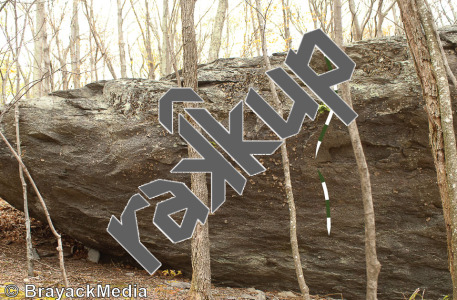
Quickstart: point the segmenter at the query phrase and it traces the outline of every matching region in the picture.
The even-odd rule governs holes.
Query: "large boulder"
[[[79,90],[61,91],[39,99],[24,100],[21,104],[21,134],[23,146],[23,158],[47,203],[52,219],[59,230],[104,253],[119,255],[127,254],[106,231],[111,215],[119,217],[131,196],[139,191],[137,187],[156,179],[168,179],[189,183],[189,174],[171,174],[170,170],[187,154],[187,146],[177,133],[171,135],[158,123],[157,101],[169,88],[177,86],[173,75],[160,81],[133,79],[92,83]],[[445,228],[433,161],[428,140],[428,125],[419,83],[403,37],[393,37],[360,42],[347,47],[346,52],[358,64],[351,82],[355,110],[359,115],[357,122],[370,170],[376,219],[378,257],[382,265],[379,281],[379,299],[393,299],[419,288],[425,288],[429,299],[451,293],[452,286],[447,264]],[[359,178],[347,128],[335,117],[328,130],[318,156],[314,158],[317,140],[328,113],[320,113],[315,121],[306,119],[299,134],[287,140],[291,164],[292,182],[297,210],[298,238],[306,280],[313,294],[340,294],[349,299],[363,299],[365,291],[364,218]],[[289,211],[285,194],[280,154],[278,150],[273,156],[264,156],[260,158],[268,170],[264,173],[249,178],[242,197],[227,187],[227,201],[209,220],[211,247],[211,266],[214,283],[268,289],[298,289],[289,240]],[[221,59],[199,67],[199,94],[205,101],[204,106],[227,125],[227,112],[238,102],[245,99],[248,89],[253,86],[265,99],[272,100],[261,57]],[[164,265],[190,274],[190,241],[173,244],[152,224],[156,199],[149,208],[137,212],[141,240]],[[0,196],[17,208],[22,209],[22,192],[18,175],[18,164],[3,144],[0,148]],[[248,139],[274,139],[274,135],[252,112],[245,109],[245,132]],[[457,27],[440,31],[451,67],[457,70]],[[327,236],[324,196],[318,175],[318,169],[324,174],[329,191],[333,224],[331,235]],[[10,141],[15,140],[13,114],[9,113],[3,121],[3,129]],[[42,219],[43,213],[33,192],[29,189],[31,215]],[[326,67],[322,56],[316,55],[311,62],[317,72],[324,72]],[[285,52],[271,56],[273,66],[284,66]],[[282,93],[280,98],[289,105],[289,99]]]

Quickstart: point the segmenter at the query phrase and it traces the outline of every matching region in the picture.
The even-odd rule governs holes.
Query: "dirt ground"
[[[26,284],[33,284],[37,287],[50,288],[64,287],[58,262],[55,239],[47,226],[36,220],[32,220],[32,242],[41,258],[34,261],[34,277],[27,276],[26,252],[25,247],[25,223],[24,214],[0,199],[0,299],[25,299],[24,289]],[[100,263],[93,263],[87,260],[87,252],[82,245],[63,234],[65,265],[69,282],[71,287],[92,287],[109,284],[111,288],[123,289],[131,285],[133,293],[136,283],[137,296],[141,292],[140,288],[147,288],[147,297],[129,298],[121,297],[108,299],[187,299],[189,280],[181,277],[179,270],[159,270],[152,277],[144,270],[120,262]],[[273,299],[299,299],[298,294],[289,291],[265,292],[249,288],[245,289],[213,286],[212,293],[214,299],[250,299],[254,300]],[[9,285],[15,285],[19,289],[17,297],[8,298]],[[342,300],[342,295],[328,295],[323,297],[313,296],[312,299],[316,300],[333,298]],[[58,297],[49,297],[43,292],[42,297],[33,297],[28,299],[54,299]],[[87,297],[77,299],[92,299]]]

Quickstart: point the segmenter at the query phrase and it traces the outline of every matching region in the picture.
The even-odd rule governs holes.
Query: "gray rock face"
[[[187,145],[177,134],[171,135],[158,123],[157,101],[170,87],[177,86],[172,75],[161,81],[137,79],[93,83],[79,90],[60,92],[43,98],[24,101],[21,107],[21,131],[25,161],[45,199],[57,228],[100,252],[122,255],[127,253],[105,232],[111,215],[119,217],[130,197],[139,191],[138,186],[156,179],[168,179],[189,183],[189,174],[173,174],[169,172],[181,158],[187,157]],[[396,37],[361,42],[347,47],[346,51],[357,64],[352,83],[354,107],[359,116],[357,121],[371,175],[376,218],[378,256],[382,266],[379,282],[379,299],[393,299],[404,293],[411,293],[418,287],[425,288],[427,297],[435,299],[442,295],[451,293],[451,282],[447,267],[445,230],[435,171],[428,140],[428,126],[419,84],[404,38]],[[292,181],[297,209],[298,236],[306,280],[313,294],[342,293],[346,299],[363,299],[365,291],[364,224],[360,185],[347,128],[335,117],[330,126],[316,160],[314,154],[317,140],[326,118],[326,113],[319,115],[316,121],[306,119],[300,133],[287,141],[291,164]],[[238,196],[229,186],[225,204],[213,215],[209,216],[211,244],[211,264],[214,283],[263,289],[298,290],[289,241],[289,213],[284,189],[280,154],[278,150],[275,155],[260,157],[268,171],[249,178],[243,196]],[[199,67],[199,94],[205,101],[205,106],[226,125],[228,111],[238,102],[245,99],[249,87],[253,87],[266,99],[271,99],[267,80],[261,58],[246,59],[233,58],[219,60]],[[137,213],[141,240],[164,265],[190,274],[190,241],[173,245],[152,223],[156,199],[151,206]],[[0,146],[0,196],[21,210],[22,196],[17,164],[5,146]],[[248,139],[272,139],[276,138],[251,111],[245,109],[245,131]],[[440,32],[452,69],[457,70],[456,40],[457,27]],[[316,169],[325,176],[329,191],[333,224],[331,236],[327,236],[324,196]],[[14,140],[13,113],[5,117],[3,129],[10,141]],[[30,189],[31,212],[34,217],[43,217],[41,209]],[[313,67],[319,72],[325,72],[325,63],[321,55],[312,59]],[[272,56],[273,66],[283,66],[285,53]],[[283,93],[282,101],[291,104]]]

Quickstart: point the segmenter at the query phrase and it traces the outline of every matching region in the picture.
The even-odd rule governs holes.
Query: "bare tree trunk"
[[[27,193],[27,185],[24,178],[22,169],[19,165],[19,174],[22,186],[23,191],[24,207],[25,221],[26,233],[26,248],[27,268],[27,272],[29,277],[34,277],[33,270],[33,248],[31,238],[31,230],[29,212],[28,208]],[[19,39],[18,17],[17,15],[17,0],[14,0],[15,29],[15,33],[16,39],[15,38],[16,57],[16,87],[15,96],[16,100],[19,96],[20,86],[20,71],[21,69],[19,61],[19,57],[23,41],[23,34],[19,43]],[[16,102],[15,109],[16,140],[17,148],[17,152],[20,157],[22,155],[21,146],[20,132],[19,127],[19,106]],[[26,24],[24,22],[24,30]]]
[[[6,94],[7,89],[6,88],[10,78],[9,77],[10,72],[9,68],[10,68],[8,65],[7,73],[6,71],[4,76],[2,71],[0,70],[2,91],[1,92],[1,98],[0,103],[2,106],[6,104],[6,99],[7,101]]]
[[[162,77],[167,75],[171,73],[170,62],[170,52],[169,48],[170,44],[169,37],[169,23],[168,25],[169,13],[168,0],[163,0],[163,11],[161,28],[162,30],[162,45],[161,62],[161,66],[160,68]]]
[[[395,4],[392,8],[393,17],[395,25],[395,29],[394,34],[396,35],[400,35],[404,34],[403,30],[402,29],[399,24],[400,24],[401,19],[400,21],[398,14],[397,16],[397,11],[396,6]]]
[[[318,28],[317,24],[317,20],[316,11],[315,13],[312,3],[312,1],[310,0],[308,2],[310,12],[313,22],[313,28],[316,29]]]
[[[256,52],[257,56],[260,56],[261,54],[260,44],[259,41],[260,41],[259,32],[257,24],[257,19],[255,18],[252,6],[249,7],[251,7],[250,10],[251,15],[253,32],[254,32],[255,42]]]
[[[45,95],[49,93],[51,87],[53,86],[53,81],[52,83],[53,78],[51,70],[50,49],[50,45],[48,42],[46,14],[45,10],[44,12],[45,16],[45,20],[43,24],[42,32],[43,62],[44,68],[42,74],[43,77],[44,75],[44,80],[42,86],[42,94],[46,94]]]
[[[189,299],[196,300],[212,299],[211,292],[210,244],[208,226],[208,219],[203,227],[200,223],[197,223],[191,243],[192,261],[192,279],[189,294]],[[198,87],[197,76],[197,64],[198,58],[194,22],[194,14],[195,0],[180,0],[181,8],[182,31],[183,45],[183,68],[184,86],[189,87],[196,91]],[[193,192],[205,205],[209,206],[208,192],[205,173],[191,173],[191,187]],[[188,146],[188,154],[190,158],[200,158],[199,154],[190,146]],[[192,121],[193,126],[197,128],[196,123]]]
[[[332,8],[333,4],[333,0],[309,0],[309,7],[313,18],[314,28],[321,28],[324,32],[328,34],[332,33],[333,29],[333,24],[332,20],[333,16],[333,10]]]
[[[132,52],[132,44],[131,46],[128,42],[127,45],[127,52],[129,59],[130,71],[132,78],[136,78],[134,64],[133,62],[134,60]]]
[[[95,77],[96,63],[95,52],[93,43],[92,38],[93,37],[92,34],[89,34],[88,41],[89,39],[89,45],[90,57],[89,61],[90,63],[90,67],[91,81],[93,82],[95,81]]]
[[[211,38],[209,53],[208,61],[210,62],[215,60],[219,58],[219,54],[221,43],[223,28],[228,7],[228,0],[219,0],[218,8],[214,22]]]
[[[377,13],[376,16],[377,20],[376,27],[376,31],[375,36],[378,37],[382,37],[383,35],[382,26],[385,18],[388,14],[391,9],[393,8],[396,3],[396,1],[394,0],[392,2],[387,8],[385,11],[382,10],[384,2],[382,1],[384,0],[379,0],[378,5]]]
[[[78,7],[79,3],[79,0],[74,0],[73,7],[75,15],[74,18],[74,25],[72,29],[73,30],[75,31],[73,35],[75,44],[74,46],[75,48],[75,58],[76,56],[75,67],[74,74],[74,82],[76,82],[77,86],[76,88],[81,86],[81,64],[80,43],[79,21],[79,11]]]
[[[176,5],[176,0],[174,0],[172,9],[169,22],[167,22],[168,29],[169,35],[166,40],[167,42],[167,48],[168,53],[169,63],[173,69],[176,75],[178,87],[182,87],[181,77],[178,71],[178,65],[177,59],[174,47],[174,42],[176,30],[177,20],[177,16],[179,13],[179,5],[180,4]],[[170,72],[171,74],[171,67]]]
[[[175,66],[178,70],[179,69],[178,64],[179,66],[179,63],[178,52],[182,50],[182,48],[178,48],[181,50],[176,50],[175,47],[179,41],[179,40],[176,36],[178,21],[178,17],[176,16],[180,15],[180,13],[179,6],[180,8],[179,2],[177,6],[178,7],[172,9],[171,13],[171,17],[168,23],[169,27],[170,33],[168,40],[169,44],[168,45],[170,60],[172,68],[170,71],[174,70]],[[180,58],[182,56],[180,55],[179,55]]]
[[[24,82],[24,86],[29,86],[30,82],[30,72],[26,74],[22,69],[21,67],[20,72],[20,73],[22,77]],[[28,93],[26,93],[25,96],[28,100],[30,98],[30,94]],[[0,121],[1,123],[1,118]]]
[[[145,48],[147,47],[146,40],[146,36],[144,32],[143,25],[142,27],[142,22],[139,17],[137,13],[135,7],[135,2],[134,4],[133,0],[130,0],[131,7],[135,17],[140,30]],[[139,71],[140,77],[141,75],[141,71],[143,66],[142,65]],[[144,55],[142,55],[143,60],[144,62]]]
[[[355,119],[348,127],[350,137],[357,165],[360,178],[364,211],[365,233],[365,244],[366,266],[367,277],[366,294],[366,300],[377,300],[377,292],[378,278],[381,266],[377,258],[376,242],[375,218],[372,195],[370,176],[361,141]],[[341,6],[342,8],[341,0],[334,0],[334,15],[336,43],[343,49],[342,17]],[[347,82],[340,85],[343,99],[352,109],[352,98],[349,83]]]
[[[1,6],[0,8],[0,12],[4,9],[9,2],[11,0],[5,0]]]
[[[68,88],[68,74],[66,63],[66,59],[69,51],[71,47],[71,45],[70,45],[65,49],[62,48],[62,44],[59,35],[59,28],[56,28],[55,24],[52,22],[50,22],[51,27],[56,40],[57,54],[57,55],[58,56],[54,55],[57,59],[59,62],[61,71],[62,83],[62,88],[65,90],[69,89]]]
[[[91,81],[98,81],[97,70],[97,65],[96,67],[97,61],[97,55],[98,51],[94,50],[95,47],[98,50],[96,43],[94,48],[93,41],[95,38],[91,31],[89,34],[88,40],[89,38],[90,58],[91,77]],[[92,20],[94,14],[93,11],[93,0],[90,0],[89,11],[89,16]]]
[[[178,47],[179,45],[179,41],[180,41],[177,37],[178,16],[180,15],[180,7],[179,2],[178,0],[174,0],[173,3],[173,8],[171,12],[171,18],[168,23],[170,31],[169,46],[170,59],[172,59],[172,63],[176,65],[176,68],[180,69],[179,68],[178,53],[182,50],[182,46]],[[175,49],[180,49],[178,50]]]
[[[456,21],[457,23],[457,10],[454,9],[454,5],[456,5],[454,1],[453,3],[452,0],[447,0],[449,6],[453,16],[454,20],[454,25]]]
[[[167,48],[169,52],[169,56],[171,59],[172,66],[176,76],[177,82],[178,87],[182,87],[182,83],[178,68],[177,67],[176,59],[176,55],[173,48],[170,44],[170,39],[167,39],[168,43],[168,47]]]
[[[421,84],[429,118],[430,139],[437,175],[437,179],[443,206],[443,211],[446,227],[448,247],[449,267],[453,283],[453,299],[457,299],[457,234],[454,233],[457,227],[457,154],[449,85],[443,55],[440,48],[440,43],[434,29],[434,21],[425,1],[421,0],[399,0],[398,2],[407,38]]]
[[[348,0],[350,12],[351,12],[352,20],[353,36],[355,41],[359,41],[363,39],[363,35],[366,27],[370,19],[373,7],[376,0],[370,0],[370,3],[366,13],[361,23],[359,21],[358,16],[358,12],[354,0]]]
[[[422,24],[425,34],[431,59],[432,70],[436,80],[437,87],[442,130],[443,135],[446,173],[450,202],[450,219],[452,231],[452,244],[451,244],[453,259],[453,265],[450,271],[453,282],[453,299],[457,300],[457,264],[455,263],[457,259],[457,236],[456,232],[457,226],[457,156],[456,141],[454,129],[451,97],[446,68],[444,53],[442,50],[439,38],[435,31],[433,17],[426,4],[426,0],[415,0],[417,5]],[[455,78],[451,72],[453,79],[455,85]]]
[[[80,88],[80,44],[79,25],[78,10],[78,6],[79,0],[73,0],[73,12],[71,24],[70,49],[71,63],[72,71],[72,75],[74,88]]]
[[[296,225],[296,210],[291,180],[290,169],[290,164],[287,149],[288,148],[285,139],[281,147],[281,153],[284,175],[286,195],[288,202],[290,217],[290,239],[293,259],[297,278],[302,295],[305,300],[310,300],[309,289],[305,282],[298,244]],[[256,7],[259,24],[263,58],[267,70],[271,69],[270,60],[268,56],[265,33],[265,20],[262,14],[262,9],[261,0],[256,0]],[[269,80],[270,89],[273,96],[274,103],[277,109],[278,113],[281,117],[284,115],[283,108],[278,96],[274,82],[270,78]]]
[[[151,23],[148,5],[148,0],[145,0],[146,12],[146,38],[145,43],[147,55],[148,76],[148,78],[153,79],[155,79],[154,70],[154,61],[152,53],[151,45],[150,26]]]
[[[442,10],[441,13],[438,13],[436,18],[433,20],[441,22],[440,23],[440,27],[444,26],[443,18],[443,14],[445,16],[448,21],[449,21],[449,18],[446,12],[447,11]],[[442,8],[441,2],[442,3],[443,2],[439,0],[435,0],[434,2],[435,6],[434,4],[436,10],[439,11],[438,2]]]
[[[432,16],[431,11],[430,7],[426,1],[425,4],[427,7],[428,12],[431,14],[430,18],[431,22],[431,25],[435,35],[440,49],[441,55],[446,72],[450,79],[455,89],[457,90],[457,81],[456,77],[450,67],[445,53],[442,45],[438,31],[436,27],[436,23],[433,20],[433,14]]]
[[[243,39],[243,46],[242,50],[241,57],[248,57],[248,53],[250,54],[252,53],[251,48],[252,44],[250,43],[251,41],[250,37],[249,39],[248,36],[249,27],[248,24],[249,20],[248,15],[248,8],[249,6],[247,2],[245,2],[244,5],[244,17],[245,25]]]
[[[360,41],[362,38],[363,33],[362,32],[357,15],[357,10],[356,12],[355,4],[354,0],[348,0],[350,10],[352,18],[352,20],[353,36],[355,41]]]
[[[42,77],[43,73],[43,39],[42,37],[44,29],[45,17],[45,10],[44,1],[36,1],[36,21],[35,25],[36,25],[34,40],[34,57],[33,80],[36,81],[40,81]],[[40,97],[42,94],[42,81],[34,86],[32,93],[34,97]]]
[[[122,14],[123,8],[125,1],[122,4],[121,0],[117,0],[117,13],[118,35],[118,41],[119,53],[121,69],[121,77],[123,78],[127,78],[127,70],[126,63],[125,46],[124,40],[123,25],[123,18]]]
[[[385,15],[383,15],[382,8],[384,2],[383,0],[379,0],[378,3],[378,7],[377,12],[375,18],[376,23],[376,27],[375,36],[377,37],[381,37],[383,36],[382,29],[382,25]],[[394,2],[395,4],[395,1]]]
[[[286,50],[291,49],[292,42],[292,38],[290,34],[290,24],[291,16],[289,0],[281,0],[282,2],[283,21],[284,27],[284,37],[286,46]]]
[[[227,13],[226,20],[227,26],[226,27],[226,51],[225,55],[226,57],[230,57],[231,55],[230,38],[230,26],[227,25],[229,24],[230,24],[229,20],[229,16]]]
[[[21,166],[19,166],[19,174],[21,182],[23,192],[24,206],[25,222],[26,230],[26,246],[27,268],[29,278],[34,276],[33,252],[33,248],[31,240],[31,230],[29,212],[28,208],[27,189],[27,184],[24,178],[23,171]],[[19,130],[19,105],[20,104],[16,103],[15,108],[16,135],[17,152],[20,157],[22,155],[21,148],[21,142]]]

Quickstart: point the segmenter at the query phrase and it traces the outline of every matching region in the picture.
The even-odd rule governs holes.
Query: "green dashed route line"
[[[323,140],[328,127],[331,120],[333,116],[333,111],[330,111],[326,121],[319,137],[316,149],[315,156],[316,158],[318,153],[321,144]]]
[[[325,200],[326,206],[327,223],[327,227],[328,235],[330,235],[331,229],[331,223],[330,206],[329,197],[327,188],[325,180],[323,176],[318,169],[318,174],[321,182],[324,193]]]
[[[331,120],[334,114],[332,110],[329,110],[329,114],[323,128],[319,137],[318,142],[316,148],[315,157],[317,157],[318,152],[323,140],[328,127]],[[332,65],[330,61],[327,57],[324,57],[326,62],[327,68],[328,71],[334,70],[333,69]],[[339,93],[338,92],[336,84],[335,86],[333,86],[335,93]]]
[[[328,235],[330,235],[331,229],[331,223],[330,204],[327,186],[324,178],[318,169],[319,180],[320,179],[324,193],[325,202],[326,206],[327,224],[327,227]],[[316,158],[320,147],[323,141],[324,137],[329,125],[334,113],[330,110],[326,121],[323,127],[320,135],[318,139],[318,142],[316,147],[315,158]],[[325,58],[327,68],[328,71],[334,70],[330,61],[326,56]],[[336,84],[333,88],[335,92],[338,93],[337,88]]]

